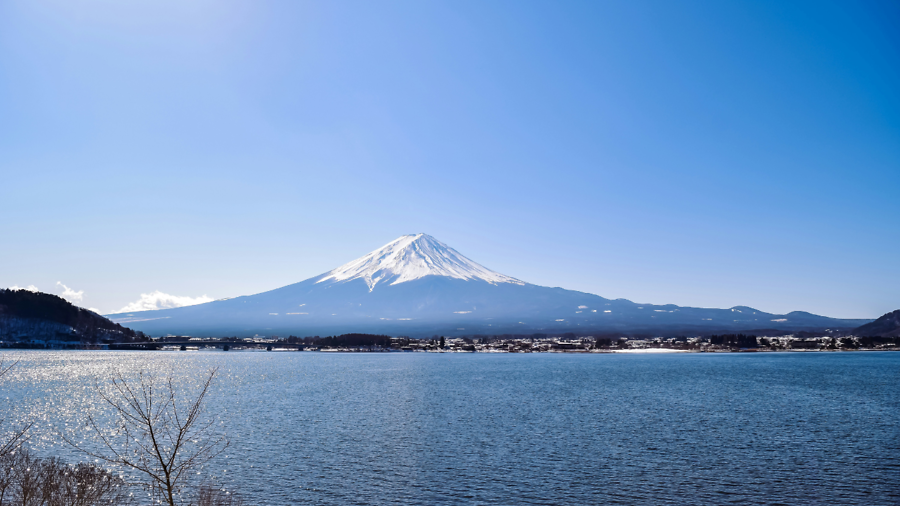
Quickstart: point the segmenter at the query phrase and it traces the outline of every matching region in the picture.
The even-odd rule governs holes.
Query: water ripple
[[[85,444],[92,444],[81,429],[85,413],[110,416],[93,388],[116,370],[131,375],[142,369],[173,376],[187,393],[198,387],[204,372],[218,366],[220,375],[210,394],[209,411],[231,442],[228,452],[204,470],[204,475],[241,492],[259,505],[316,504],[499,504],[897,504],[900,499],[900,433],[895,425],[900,413],[900,353],[770,354],[749,356],[737,354],[638,356],[631,355],[347,354],[236,352],[54,352],[12,351],[5,358],[20,361],[2,382],[4,429],[31,419],[36,422],[31,443],[37,451],[74,460],[83,458],[61,443],[59,432],[82,435]]]

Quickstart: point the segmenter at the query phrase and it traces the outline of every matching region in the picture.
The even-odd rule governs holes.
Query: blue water
[[[228,433],[230,449],[205,471],[229,488],[238,490],[254,505],[308,504],[791,504],[900,504],[900,352],[625,355],[613,354],[369,354],[218,352],[14,352],[4,354],[20,361],[2,384],[11,418],[39,420],[31,444],[40,452],[79,458],[60,443],[54,431],[75,427],[85,412],[104,411],[90,383],[116,369],[168,372],[190,387],[206,369],[219,366],[219,375],[209,398],[209,411]]]

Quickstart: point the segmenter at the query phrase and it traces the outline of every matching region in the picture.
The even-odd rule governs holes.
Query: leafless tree
[[[242,498],[239,494],[231,493],[225,491],[214,487],[208,484],[202,484],[199,489],[197,506],[243,506],[244,502]]]
[[[38,463],[37,459],[27,452],[17,452],[17,458],[12,463],[14,473],[13,476],[13,496],[15,503],[26,505],[36,502],[40,488],[40,470],[37,465]]]
[[[151,493],[170,506],[176,506],[182,503],[180,491],[188,484],[190,472],[198,468],[222,452],[228,446],[224,436],[212,433],[214,419],[204,420],[204,401],[217,371],[213,369],[195,395],[189,399],[180,399],[174,380],[170,375],[159,383],[152,373],[140,372],[137,380],[127,380],[121,372],[114,375],[109,389],[97,388],[98,393],[114,412],[116,425],[107,428],[92,414],[88,414],[87,424],[99,439],[99,450],[88,448],[64,436],[69,444],[90,456],[108,463],[133,469],[148,479]]]
[[[0,475],[0,506],[8,505],[25,506],[122,506],[134,504],[129,488],[123,479],[101,468],[85,462],[71,467],[56,458],[40,458],[33,455],[26,449],[22,448],[0,459],[0,465],[3,471]]]
[[[0,506],[13,504],[19,506],[122,506],[132,504],[131,497],[124,480],[99,467],[84,463],[70,467],[57,458],[39,458],[22,446],[27,439],[26,434],[34,423],[28,423],[13,432],[0,444]],[[0,378],[6,375],[17,362],[5,366],[0,358]]]
[[[13,487],[15,480],[15,464],[14,459],[15,453],[10,453],[0,457],[0,506],[5,505],[4,501]]]
[[[14,452],[26,439],[27,432],[33,424],[33,422],[29,422],[22,427],[15,430],[7,436],[6,440],[0,443],[0,459]],[[12,367],[16,365],[18,361],[4,367],[3,360],[0,358],[0,378],[4,377]],[[0,420],[0,424],[1,426],[4,420]]]

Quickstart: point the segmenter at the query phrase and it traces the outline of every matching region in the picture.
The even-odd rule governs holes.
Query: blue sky
[[[410,2],[32,1],[0,2],[0,286],[35,286],[109,313],[154,291],[181,297],[227,297],[264,291],[320,274],[407,233],[427,232],[485,266],[529,282],[648,302],[713,307],[747,305],[773,312],[804,310],[835,317],[875,317],[900,306],[900,9],[896,2],[667,1],[561,2],[492,1]]]

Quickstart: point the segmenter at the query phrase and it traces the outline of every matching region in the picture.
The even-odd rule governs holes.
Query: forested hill
[[[128,341],[135,339],[136,333],[93,312],[74,305],[60,297],[50,294],[25,290],[0,289],[0,340],[9,341],[50,340],[96,342],[103,340]]]
[[[896,310],[882,316],[873,322],[863,325],[855,329],[853,333],[858,336],[885,337],[900,337],[900,310]]]

